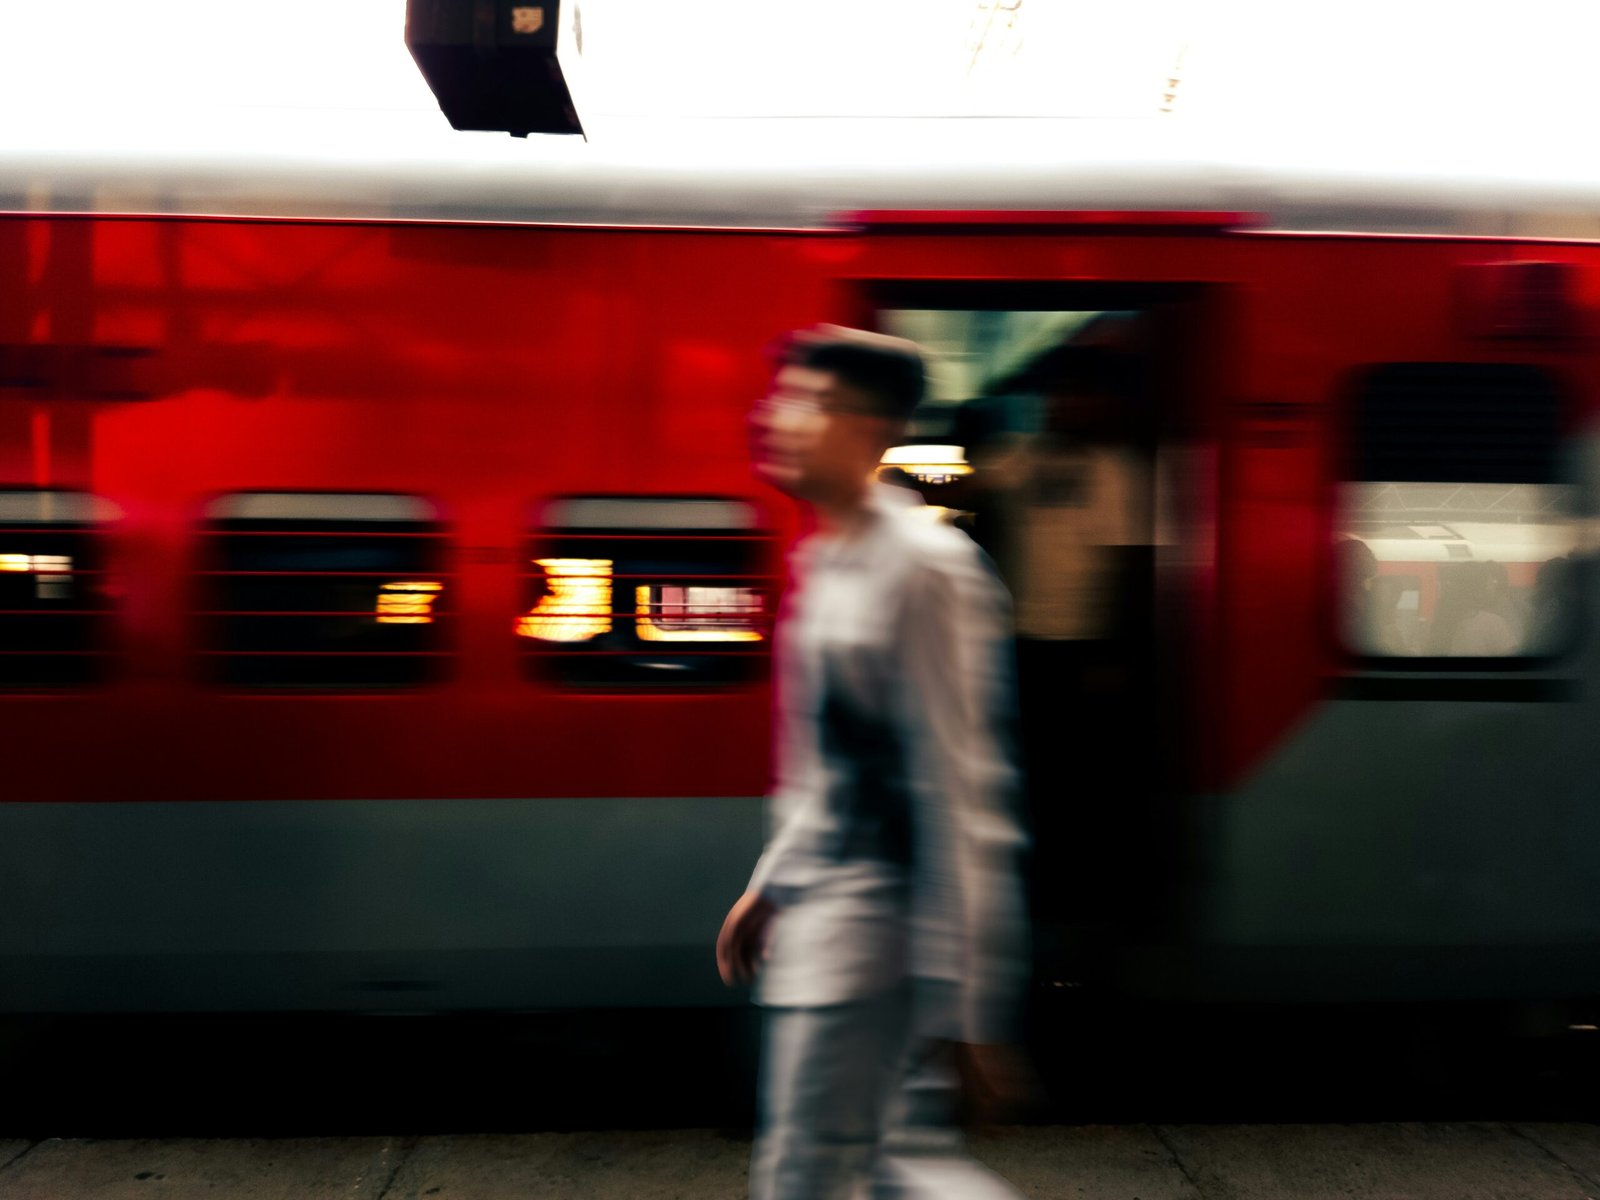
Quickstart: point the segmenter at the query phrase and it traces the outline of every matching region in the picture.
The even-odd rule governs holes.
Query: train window
[[[101,545],[103,527],[118,514],[112,504],[82,493],[38,490],[0,491],[0,688],[60,687],[89,684],[103,677],[112,593]]]
[[[750,680],[765,668],[771,609],[770,535],[759,529],[755,507],[743,501],[699,498],[568,497],[545,504],[531,542],[524,605],[514,627],[531,675],[572,685],[668,688],[731,684]]]
[[[218,682],[245,687],[379,688],[422,684],[436,679],[445,653],[442,626],[449,613],[447,578],[443,568],[443,536],[433,504],[417,497],[385,494],[239,493],[217,498],[206,512],[201,618],[206,654]]]
[[[1347,649],[1365,658],[1515,662],[1558,654],[1572,639],[1576,606],[1571,559],[1577,540],[1572,488],[1560,478],[1561,395],[1547,374],[1531,366],[1496,364],[1390,364],[1370,370],[1355,398],[1355,478],[1343,484],[1335,541],[1341,632]]]

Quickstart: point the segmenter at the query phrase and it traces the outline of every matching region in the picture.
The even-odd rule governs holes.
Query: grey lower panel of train
[[[145,803],[0,804],[0,1011],[279,1010],[416,1011],[741,1003],[717,979],[711,950],[723,914],[742,888],[762,842],[762,802],[756,797]],[[1248,781],[1227,795],[1178,797],[1196,873],[1175,899],[1186,916],[1183,935],[1164,944],[1123,944],[1112,983],[1135,995],[1248,1000],[1519,999],[1600,995],[1600,755],[1587,670],[1572,670],[1572,698],[1550,703],[1336,699],[1321,704]],[[1147,868],[1140,846],[1106,847],[1134,873]],[[1041,962],[1047,986],[1063,964]]]
[[[689,798],[0,804],[0,1011],[275,1010],[432,1010],[725,1003],[736,999],[717,979],[712,946],[721,920],[746,880],[762,838],[762,802],[747,798]]]
[[[1194,827],[1202,868],[1194,893],[1196,941],[1169,968],[1207,994],[1270,998],[1364,1000],[1544,998],[1600,994],[1600,741],[1594,735],[1593,669],[1584,669],[1552,703],[1344,699],[1324,701],[1251,778],[1229,795],[1197,800],[1205,812]]]

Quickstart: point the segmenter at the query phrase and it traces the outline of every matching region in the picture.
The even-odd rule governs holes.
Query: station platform
[[[0,1200],[165,1200],[203,1196],[213,1200],[611,1200],[742,1200],[746,1194],[749,1135],[710,1129],[409,1137],[0,1141]],[[1030,1198],[1157,1200],[1362,1200],[1596,1200],[1600,1195],[1600,1125],[1565,1122],[1332,1124],[1007,1126],[973,1138],[973,1153]]]

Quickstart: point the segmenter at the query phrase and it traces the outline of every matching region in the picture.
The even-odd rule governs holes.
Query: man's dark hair
[[[924,397],[926,382],[923,359],[915,343],[882,335],[825,326],[816,331],[801,331],[786,338],[777,355],[781,364],[829,372],[870,399],[876,415],[899,422],[905,422]]]

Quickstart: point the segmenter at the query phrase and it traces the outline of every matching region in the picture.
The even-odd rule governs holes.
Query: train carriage
[[[987,470],[976,443],[935,464],[918,463],[981,409],[1026,433],[1033,362],[1104,313],[1126,314],[1139,331],[1141,484],[1152,516],[1123,649],[1137,699],[1110,732],[1070,705],[1023,713],[1060,743],[1059,791],[1034,798],[1038,979],[1186,999],[1574,999],[1600,992],[1600,808],[1594,801],[1592,512],[1600,247],[1584,240],[1472,233],[1471,217],[1395,232],[1392,207],[1346,202],[1339,230],[1288,191],[1166,187],[1032,176],[986,184],[862,173],[785,210],[765,176],[740,185],[768,198],[731,220],[729,194],[662,188],[648,212],[604,177],[474,211],[384,201],[356,218],[19,210],[0,215],[0,690],[7,749],[0,841],[0,1007],[8,1011],[501,1009],[727,1003],[710,955],[716,928],[760,848],[767,766],[768,650],[796,514],[746,469],[745,414],[766,383],[761,348],[779,331],[831,319],[916,335],[936,351],[935,402],[902,458],[935,506],[956,510]],[[1494,575],[1504,628],[1473,618],[1471,566]]]

